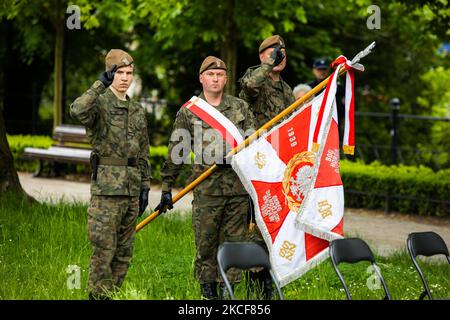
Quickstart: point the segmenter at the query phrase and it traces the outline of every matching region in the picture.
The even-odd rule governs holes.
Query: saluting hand
[[[100,74],[99,80],[103,83],[105,87],[109,87],[112,83],[114,79],[114,75],[117,68],[117,65],[113,64],[111,68],[108,70]]]
[[[275,66],[279,65],[283,60],[285,56],[284,55],[282,51],[280,46],[276,46],[270,55],[271,59],[273,59],[274,63],[272,64]]]

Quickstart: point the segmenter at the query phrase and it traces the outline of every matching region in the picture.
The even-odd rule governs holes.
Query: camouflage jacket
[[[86,127],[87,135],[93,150],[100,158],[110,158],[119,159],[136,158],[137,165],[133,166],[121,165],[98,165],[97,180],[91,180],[91,195],[119,195],[138,196],[142,186],[150,187],[149,143],[145,111],[137,101],[131,101],[127,96],[127,101],[120,101],[111,90],[106,88],[100,81],[96,81],[84,94],[76,99],[70,107],[70,115],[77,119]]]
[[[169,145],[169,150],[168,157],[161,170],[161,175],[163,179],[162,187],[163,191],[170,191],[185,161],[180,160],[179,158],[190,159],[189,153],[192,149],[195,155],[195,158],[190,178],[188,180],[188,184],[196,178],[204,171],[217,161],[222,161],[223,157],[231,150],[230,146],[224,140],[221,135],[186,108],[181,108],[178,112],[174,123]],[[223,196],[246,195],[247,193],[236,174],[232,168],[219,168],[196,187],[194,191],[206,195]],[[216,108],[236,126],[240,130],[243,135],[252,133],[254,129],[254,118],[245,101],[229,95],[224,94],[221,103]],[[203,93],[199,97],[205,100]]]
[[[271,64],[263,63],[260,65],[249,68],[240,80],[241,90],[239,96],[242,99],[248,102],[255,117],[256,130],[258,129],[286,108],[292,104],[295,100],[291,87],[280,78],[280,81],[275,81],[270,78],[269,73],[273,67]]]

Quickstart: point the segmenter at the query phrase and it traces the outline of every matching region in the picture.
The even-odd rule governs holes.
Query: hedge
[[[21,157],[26,147],[42,148],[46,149],[52,146],[53,142],[52,138],[47,136],[16,135],[13,136],[7,135],[7,139],[14,159],[16,170],[21,171],[36,171],[38,166],[38,161],[33,161],[25,160]]]
[[[341,160],[341,174],[344,185],[346,207],[378,209],[387,209],[403,213],[434,216],[443,216],[450,217],[450,169],[434,172],[429,168],[425,167],[399,166],[387,166],[374,162],[369,165],[358,162],[351,162],[347,160]],[[7,136],[14,157],[16,169],[20,171],[34,171],[37,167],[37,162],[20,159],[25,147],[49,148],[53,142],[50,137],[40,136]],[[153,183],[161,183],[160,169],[167,156],[167,146],[150,147],[150,163],[152,167]],[[184,186],[189,173],[189,166],[186,164],[176,182],[177,186]]]
[[[450,216],[450,170],[448,169],[435,172],[429,168],[422,166],[418,167],[406,166],[386,166],[376,162],[367,165],[362,163],[343,160],[341,163],[341,174],[346,194],[345,201],[347,207],[354,207],[384,209],[405,213],[433,216]]]
[[[51,137],[47,136],[15,135],[8,135],[7,137],[14,160],[16,170],[20,171],[33,172],[37,170],[39,161],[35,160],[24,159],[22,155],[26,147],[43,148],[49,148],[54,142]],[[153,183],[161,183],[160,169],[167,156],[168,151],[167,146],[161,146],[153,147],[150,147],[150,161]],[[185,166],[176,181],[177,186],[185,185],[185,182],[189,174],[189,170],[188,166]],[[75,170],[78,173],[86,174],[90,172],[89,167],[84,165],[77,165]]]

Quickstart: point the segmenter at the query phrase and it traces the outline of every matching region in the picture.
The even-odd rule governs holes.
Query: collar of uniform
[[[223,93],[221,101],[219,105],[217,106],[212,106],[214,107],[221,112],[229,108],[229,104],[227,102],[226,104],[227,97],[225,93]],[[203,92],[202,91],[199,97],[209,103],[206,99]]]
[[[126,93],[126,101],[120,100],[114,93],[111,89],[109,86],[105,93],[105,96],[109,99],[111,99],[116,102],[115,105],[116,107],[123,108],[128,108],[130,100],[129,96]]]

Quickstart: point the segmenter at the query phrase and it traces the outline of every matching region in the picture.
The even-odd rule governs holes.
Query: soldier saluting
[[[241,90],[239,97],[248,102],[251,109],[255,116],[256,127],[259,128],[268,122],[296,100],[291,88],[281,77],[281,72],[286,68],[286,48],[285,43],[282,37],[278,35],[274,35],[267,38],[260,44],[259,51],[259,57],[261,64],[257,66],[249,68],[240,80]],[[262,288],[263,298],[267,299],[271,299],[273,294],[272,280],[268,272],[265,270],[258,272],[251,272],[250,277],[255,280],[258,286]],[[267,248],[262,236],[258,228],[251,229],[249,239]],[[250,221],[254,221],[254,217],[251,217]]]
[[[144,211],[148,203],[148,194],[150,187],[149,144],[144,108],[137,102],[131,101],[126,92],[133,80],[134,66],[132,57],[121,49],[111,49],[105,58],[106,70],[85,93],[74,101],[70,108],[70,114],[84,125],[93,150],[91,157],[92,172],[90,205],[88,209],[88,234],[93,250],[90,265],[88,289],[90,299],[107,299],[109,293],[120,288],[125,277],[132,257],[136,220]]]

